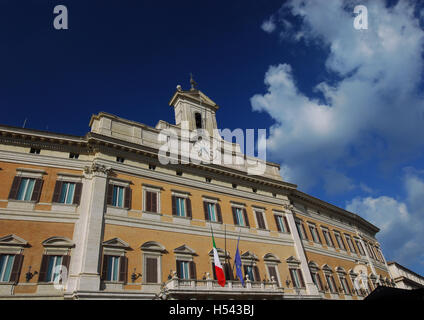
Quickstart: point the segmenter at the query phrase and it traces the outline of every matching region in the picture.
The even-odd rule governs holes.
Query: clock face
[[[214,151],[210,143],[210,142],[207,141],[203,139],[199,138],[193,145],[193,148],[196,152],[200,160],[206,161],[210,161],[214,159],[218,155]]]

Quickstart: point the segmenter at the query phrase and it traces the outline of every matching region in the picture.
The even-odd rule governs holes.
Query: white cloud
[[[398,200],[388,196],[356,198],[347,203],[346,210],[357,213],[372,223],[378,226],[381,230],[378,236],[383,247],[383,251],[388,259],[397,261],[402,264],[409,265],[415,265],[424,264],[424,207],[422,206],[422,199],[424,199],[424,180],[419,176],[419,172],[415,171],[405,170],[403,181],[403,186],[406,192],[406,196],[405,200]],[[419,201],[421,205],[417,205]]]
[[[272,17],[269,19],[264,21],[261,26],[262,30],[268,33],[272,33],[275,29],[276,28],[276,24],[274,22]]]
[[[371,159],[375,161],[382,159],[390,164],[419,152],[424,144],[424,139],[416,139],[424,135],[424,104],[419,88],[422,79],[424,34],[414,13],[412,5],[402,0],[394,8],[386,8],[381,0],[368,2],[368,30],[354,30],[352,11],[345,11],[347,2],[326,0],[325,5],[316,1],[299,1],[293,0],[284,5],[279,14],[302,17],[301,26],[281,26],[292,33],[291,41],[304,41],[318,43],[330,50],[324,66],[330,74],[336,75],[342,79],[335,83],[324,82],[316,84],[315,90],[325,96],[325,102],[309,97],[299,90],[291,66],[286,63],[270,66],[265,75],[266,93],[254,95],[251,99],[252,110],[269,113],[276,123],[271,127],[267,147],[272,159],[280,162],[284,168],[283,178],[297,184],[304,189],[323,182],[329,193],[348,191],[361,186],[346,174],[345,165],[360,165],[362,161]]]

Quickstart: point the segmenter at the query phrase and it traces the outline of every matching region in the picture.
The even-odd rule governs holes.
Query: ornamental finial
[[[190,73],[190,79],[191,89],[189,90],[196,90],[197,86],[197,83],[194,81],[192,73]]]

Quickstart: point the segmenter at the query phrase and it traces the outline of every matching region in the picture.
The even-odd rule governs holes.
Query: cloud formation
[[[270,19],[264,21],[261,26],[262,30],[266,32],[267,33],[272,33],[276,28],[276,26],[274,22],[272,17],[268,18]]]
[[[347,203],[346,209],[350,211],[359,213],[363,217],[379,227],[381,230],[378,236],[380,241],[383,245],[383,251],[387,259],[391,260],[400,261],[402,264],[420,266],[424,266],[424,253],[423,249],[424,237],[424,208],[422,205],[422,199],[424,199],[424,180],[421,173],[411,168],[405,170],[403,178],[403,187],[406,193],[406,199],[402,201],[386,196],[374,197],[357,197]]]
[[[424,140],[416,138],[424,136],[424,105],[421,92],[422,82],[424,33],[411,3],[400,1],[393,7],[387,9],[382,1],[367,2],[368,14],[368,30],[356,30],[353,26],[353,7],[348,6],[350,2],[334,1],[319,2],[294,0],[284,4],[279,13],[281,22],[288,17],[296,17],[302,22],[296,25],[283,23],[277,26],[282,29],[279,34],[290,41],[318,45],[330,51],[323,67],[338,81],[316,83],[315,92],[322,94],[323,99],[310,97],[300,91],[290,65],[286,63],[270,66],[265,75],[266,93],[254,95],[251,99],[253,111],[266,112],[275,120],[268,141],[268,151],[273,159],[280,162],[284,179],[293,182],[306,189],[320,183],[329,194],[342,193],[357,188],[362,191],[361,183],[348,175],[348,168],[370,160],[394,164],[421,151]]]

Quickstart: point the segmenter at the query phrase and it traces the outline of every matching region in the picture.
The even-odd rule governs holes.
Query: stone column
[[[69,277],[66,292],[68,294],[76,293],[79,291],[99,291],[100,287],[101,244],[103,236],[103,232],[107,179],[108,175],[111,170],[102,165],[94,163],[84,169],[83,187],[80,206],[78,211],[79,218],[74,228],[73,240],[75,244],[70,263]]]
[[[284,205],[285,211],[285,215],[290,228],[291,233],[295,244],[295,249],[297,256],[301,262],[300,266],[304,279],[307,292],[310,295],[320,295],[317,287],[313,281],[305,254],[303,245],[297,230],[294,218],[293,207],[292,205]]]

